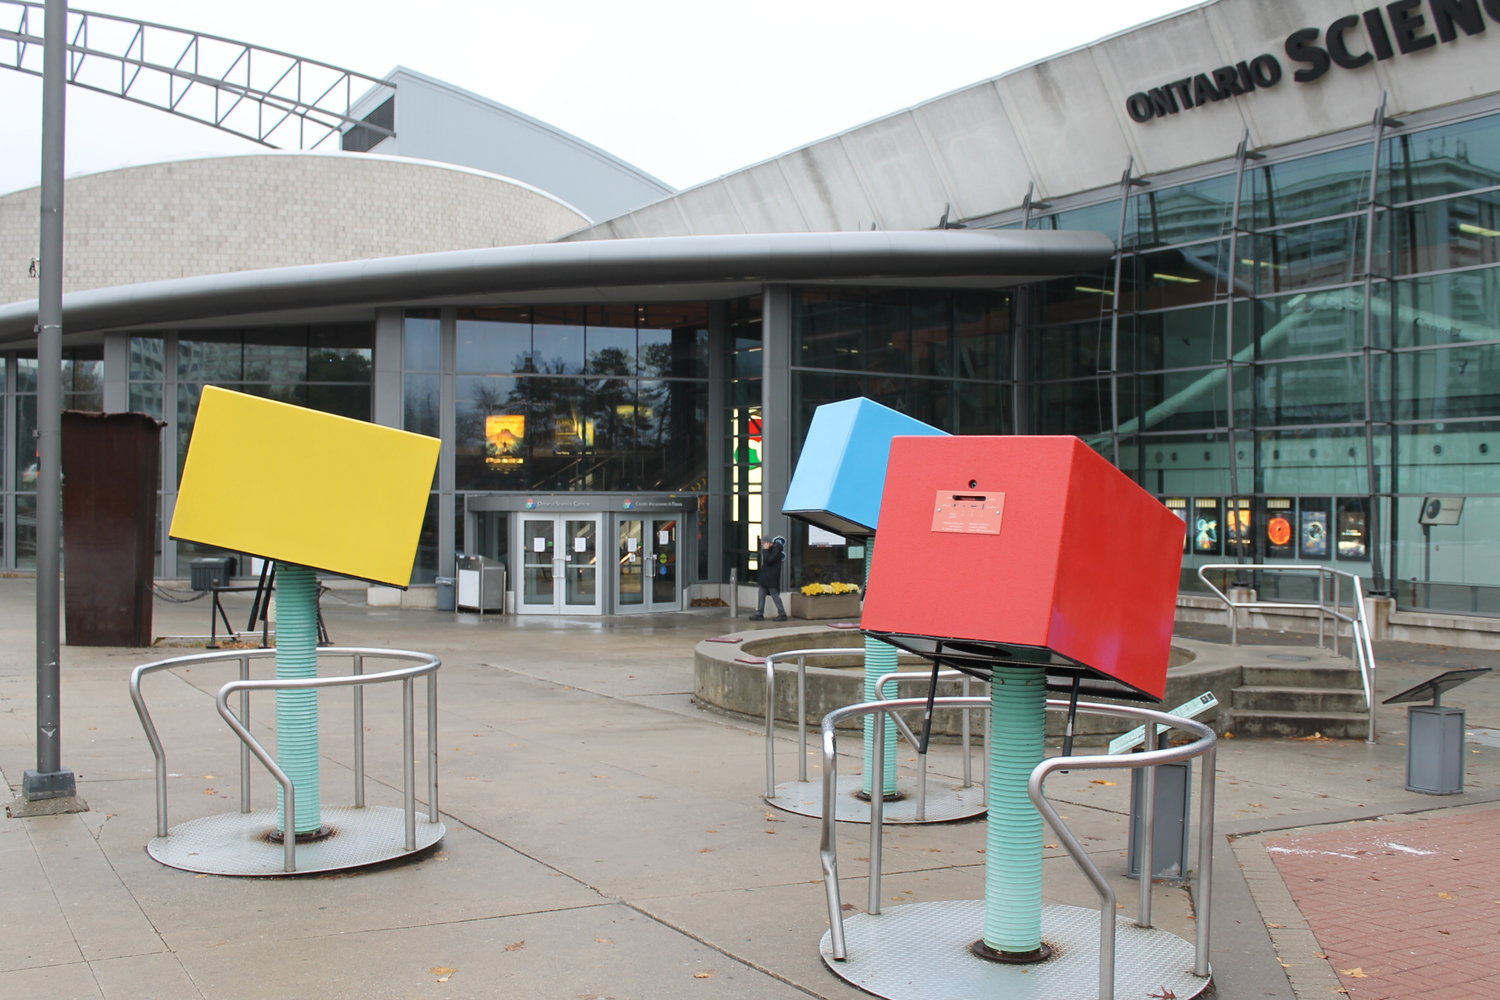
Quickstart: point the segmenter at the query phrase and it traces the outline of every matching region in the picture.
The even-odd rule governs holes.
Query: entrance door
[[[602,514],[531,514],[517,517],[518,547],[521,558],[521,577],[516,588],[516,608],[519,613],[598,614],[602,612],[599,572],[599,550]]]
[[[632,518],[620,516],[616,521],[617,552],[616,567],[616,613],[681,610],[681,589],[678,569],[680,517],[652,517]]]

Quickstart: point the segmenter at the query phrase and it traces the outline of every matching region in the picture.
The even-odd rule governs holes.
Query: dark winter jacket
[[[779,587],[781,582],[782,568],[785,560],[784,541],[778,538],[774,540],[770,550],[761,550],[758,574],[759,584],[766,587]]]

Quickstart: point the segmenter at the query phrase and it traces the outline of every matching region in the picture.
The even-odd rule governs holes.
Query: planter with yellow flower
[[[805,584],[798,592],[791,593],[789,610],[792,617],[804,619],[841,619],[858,620],[860,613],[860,591],[857,585],[850,583],[818,583]]]

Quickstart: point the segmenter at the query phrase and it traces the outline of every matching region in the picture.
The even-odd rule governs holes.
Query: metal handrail
[[[1376,666],[1366,612],[1361,578],[1356,574],[1319,565],[1243,565],[1235,563],[1219,563],[1199,566],[1196,573],[1205,586],[1226,605],[1232,644],[1238,645],[1238,610],[1289,609],[1312,609],[1317,611],[1319,646],[1323,646],[1325,617],[1350,626],[1354,661],[1359,669],[1367,713],[1367,744],[1375,744],[1377,740],[1374,702]],[[1318,603],[1279,601],[1235,601],[1211,582],[1204,573],[1208,570],[1232,570],[1248,572],[1271,572],[1316,573],[1318,577]],[[1346,614],[1341,597],[1341,581],[1348,579],[1352,592],[1351,610]],[[1337,626],[1333,630],[1333,653],[1339,655],[1339,632]],[[1332,581],[1332,599],[1328,599],[1328,581]]]
[[[1209,973],[1209,933],[1210,929],[1216,736],[1208,726],[1194,720],[1134,706],[1079,702],[1076,711],[1098,715],[1121,715],[1146,721],[1146,750],[1135,754],[1058,756],[1043,761],[1031,772],[1027,793],[1078,868],[1092,884],[1100,900],[1100,997],[1114,996],[1115,895],[1102,873],[1045,795],[1043,785],[1050,773],[1065,769],[1144,768],[1142,834],[1139,841],[1140,891],[1138,926],[1151,926],[1150,892],[1154,881],[1155,765],[1178,762],[1201,756],[1198,864],[1192,881],[1197,907],[1194,974],[1205,978]],[[826,715],[821,728],[824,769],[820,857],[829,912],[831,955],[836,960],[847,959],[837,861],[833,808],[837,767],[836,726],[845,719],[880,712],[891,714],[907,709],[926,709],[927,699],[900,699],[847,706]],[[871,796],[868,914],[880,913],[882,825],[882,796]],[[1157,750],[1158,724],[1191,732],[1198,738],[1183,746]],[[939,698],[935,706],[966,711],[989,708],[989,698]],[[876,725],[873,780],[882,779],[884,726]],[[1069,700],[1048,699],[1047,709],[1069,710]]]
[[[886,684],[913,681],[937,682],[957,680],[961,682],[961,697],[970,697],[973,675],[953,669],[941,669],[934,671],[895,672],[884,675],[876,682],[875,693],[878,700],[887,700],[888,696],[885,692]],[[917,778],[918,785],[915,818],[918,823],[926,820],[927,749],[900,715],[892,715],[892,719],[908,743],[918,749]],[[961,712],[962,787],[971,787],[973,783],[970,720],[969,712]],[[989,733],[985,728],[985,760],[988,761]],[[981,804],[986,802],[981,796]]]
[[[808,657],[840,655],[847,656],[859,656],[863,651],[858,647],[820,647],[772,652],[764,657],[766,680],[765,738],[767,798],[774,798],[776,794],[775,766],[776,680],[775,675],[776,667],[783,662],[795,659],[797,674],[797,698],[796,717],[798,736],[799,782],[807,782],[806,667]],[[905,662],[912,664],[927,662],[913,656],[906,656]]]
[[[285,815],[294,816],[295,793],[292,782],[261,743],[248,730],[251,691],[313,689],[354,686],[353,703],[355,807],[365,806],[363,687],[368,684],[401,681],[403,689],[403,799],[406,851],[415,850],[415,752],[413,680],[427,676],[426,716],[427,720],[428,822],[438,821],[437,756],[437,673],[442,661],[431,654],[413,651],[360,647],[319,647],[318,656],[351,656],[352,672],[347,675],[311,678],[250,680],[250,660],[274,657],[276,649],[234,650],[182,656],[136,666],[129,679],[130,695],[154,756],[158,837],[169,835],[165,751],[142,692],[141,683],[146,674],[169,668],[233,660],[239,663],[239,679],[223,684],[216,696],[216,709],[240,740],[240,813],[250,813],[251,756],[258,759],[283,789]],[[413,665],[376,673],[364,673],[365,658],[417,661]],[[296,836],[284,836],[285,870],[294,873]],[[238,714],[228,706],[231,694],[240,694]]]

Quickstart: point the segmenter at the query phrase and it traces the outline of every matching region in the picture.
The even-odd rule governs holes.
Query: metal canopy
[[[67,83],[185,117],[274,148],[314,149],[355,125],[373,139],[395,134],[391,129],[355,117],[354,103],[374,91],[377,103],[394,94],[394,85],[356,72],[284,52],[195,31],[89,11],[72,10],[67,33]],[[41,76],[43,3],[30,0],[0,0],[0,67]]]
[[[333,307],[451,303],[457,297],[523,293],[532,300],[589,292],[604,300],[626,300],[645,290],[673,287],[688,295],[695,286],[744,289],[777,282],[889,281],[964,287],[1003,285],[1095,270],[1107,263],[1115,248],[1112,239],[1100,233],[1084,231],[932,230],[689,236],[540,244],[455,251],[190,277],[76,292],[64,298],[65,328],[72,334],[123,327]],[[0,306],[0,342],[25,341],[33,336],[38,304],[32,301]]]

